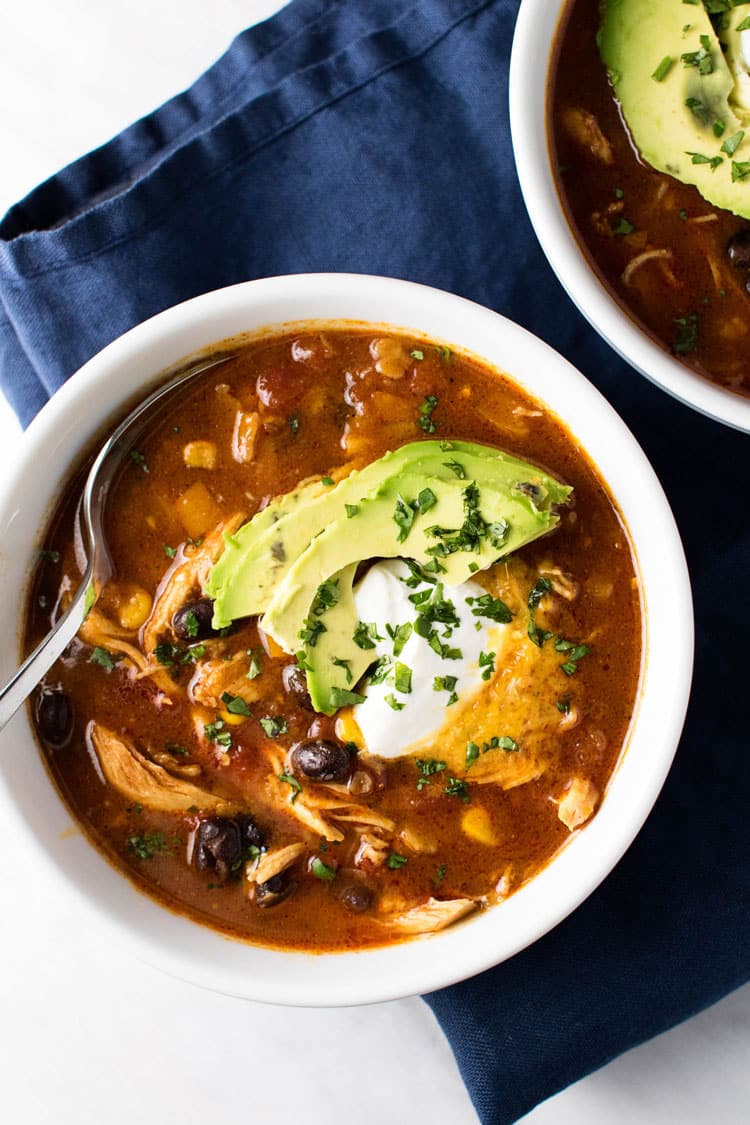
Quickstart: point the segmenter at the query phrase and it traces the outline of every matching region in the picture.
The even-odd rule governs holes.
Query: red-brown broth
[[[548,93],[549,140],[559,195],[570,225],[589,264],[626,312],[657,342],[700,375],[739,394],[750,395],[750,367],[746,361],[750,339],[750,272],[731,265],[726,252],[731,238],[741,231],[750,231],[750,223],[705,201],[696,189],[650,167],[639,156],[625,124],[595,41],[599,22],[599,0],[572,0],[563,11],[549,76]],[[613,162],[605,165],[597,156],[598,139],[569,115],[581,111],[592,116],[612,150]],[[629,265],[651,250],[669,251],[669,257],[652,258],[628,272]],[[616,233],[622,219],[634,228],[629,234]]]
[[[333,738],[334,722],[303,711],[284,690],[281,673],[292,657],[263,655],[263,706],[253,706],[254,717],[235,727],[228,765],[218,761],[217,747],[198,736],[187,691],[179,690],[170,706],[159,706],[159,690],[149,677],[134,679],[125,659],[109,671],[91,662],[92,646],[76,640],[46,679],[70,698],[75,718],[72,739],[59,750],[40,739],[46,763],[70,810],[99,849],[139,887],[169,907],[235,936],[268,945],[321,951],[384,944],[404,936],[383,924],[382,909],[467,896],[487,905],[523,884],[548,862],[570,836],[555,804],[573,777],[585,775],[603,795],[627,735],[638,684],[641,647],[641,610],[636,573],[628,538],[614,503],[595,468],[558,420],[502,374],[467,356],[445,353],[421,338],[403,339],[401,348],[422,353],[397,380],[378,371],[371,353],[372,333],[339,329],[248,342],[218,374],[209,373],[139,445],[144,463],[130,462],[112,492],[106,531],[115,567],[114,590],[132,584],[153,596],[172,563],[164,552],[186,544],[186,531],[177,514],[179,498],[199,479],[205,483],[220,519],[239,509],[249,516],[269,499],[293,488],[304,477],[325,475],[352,463],[360,467],[400,444],[426,437],[418,422],[425,395],[437,396],[436,436],[482,441],[544,466],[576,491],[554,534],[523,549],[517,564],[529,585],[548,560],[575,579],[579,596],[549,600],[556,633],[591,643],[592,651],[571,678],[559,674],[559,695],[534,700],[555,725],[562,717],[556,703],[567,694],[581,714],[577,727],[553,735],[550,767],[541,777],[516,788],[469,784],[470,804],[485,807],[498,843],[480,845],[461,830],[461,816],[470,805],[445,794],[442,778],[418,791],[416,766],[410,757],[384,763],[373,772],[382,785],[366,801],[371,808],[426,835],[435,845],[431,851],[411,851],[401,869],[357,865],[358,832],[348,831],[342,844],[325,844],[291,817],[286,795],[275,810],[252,796],[265,790],[267,737],[257,721],[258,714],[283,715],[289,730],[277,740],[285,748],[311,730]],[[291,868],[296,891],[273,908],[259,909],[241,877],[222,885],[187,862],[186,847],[199,818],[196,813],[164,813],[141,808],[104,782],[87,745],[87,726],[93,719],[148,750],[174,743],[188,749],[184,759],[201,767],[197,784],[238,792],[274,847],[302,839],[307,854]],[[49,628],[51,609],[79,579],[71,534],[80,475],[66,491],[47,534],[29,602],[26,644],[29,650]],[[257,413],[261,425],[251,463],[239,465],[230,454],[234,414],[216,383],[228,385],[244,410]],[[253,619],[216,644],[226,656],[263,648]],[[215,441],[219,459],[214,470],[187,468],[182,459],[186,441]],[[363,913],[352,913],[339,896],[347,882],[365,886],[373,904]],[[339,871],[330,882],[315,877],[308,866],[313,855]],[[159,837],[165,846],[141,859],[131,841]],[[118,600],[108,590],[97,608],[114,617]],[[514,607],[524,630],[529,611],[520,601]],[[189,674],[181,671],[177,681],[186,689]],[[342,435],[349,433],[349,450],[342,448]]]

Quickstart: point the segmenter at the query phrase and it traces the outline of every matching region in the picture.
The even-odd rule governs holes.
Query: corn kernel
[[[216,525],[221,517],[221,513],[219,508],[205,484],[198,482],[186,490],[178,499],[176,504],[178,516],[189,537],[195,539],[199,538],[210,528]]]
[[[185,465],[189,468],[198,468],[211,470],[216,467],[217,459],[217,447],[213,441],[197,440],[188,443],[184,446],[183,457]]]
[[[219,712],[221,718],[227,725],[238,726],[245,722],[247,717],[239,714],[232,713],[224,709]]]
[[[476,805],[468,809],[463,813],[461,822],[463,832],[477,842],[490,846],[496,846],[499,842],[493,828],[490,816],[486,808]]]
[[[136,630],[144,624],[150,614],[152,606],[152,596],[142,588],[134,587],[125,594],[118,607],[118,616],[121,627],[128,630]]]
[[[347,707],[341,710],[337,717],[335,727],[335,732],[338,739],[343,742],[352,742],[361,747],[364,743],[362,733],[354,717],[352,708]]]

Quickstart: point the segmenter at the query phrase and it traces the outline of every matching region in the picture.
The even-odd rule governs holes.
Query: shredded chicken
[[[233,534],[246,519],[244,513],[237,513],[222,522],[205,536],[200,546],[190,546],[178,555],[174,565],[169,569],[158,589],[151,614],[143,629],[142,644],[144,651],[151,654],[162,636],[172,636],[172,618],[178,609],[201,594],[211,568],[223,551],[225,544],[224,536]]]
[[[595,785],[588,779],[576,777],[571,782],[558,803],[558,817],[571,832],[589,819],[593,813],[599,800],[599,793]]]
[[[128,638],[133,638],[133,631],[125,629],[94,607],[89,612],[78,633],[81,640],[93,647],[101,647],[112,653],[121,655],[135,670],[135,679],[150,675],[161,691],[168,695],[176,691],[175,684],[163,666],[151,663],[135,645]]]
[[[227,693],[240,698],[249,704],[255,702],[262,694],[258,680],[248,680],[247,675],[249,664],[247,655],[239,652],[230,660],[211,659],[197,661],[195,673],[189,687],[189,693],[194,701],[212,710],[219,710],[223,708],[222,696]]]
[[[573,601],[578,597],[579,587],[573,576],[568,573],[562,571],[560,567],[549,565],[540,565],[539,572],[550,580],[554,592],[563,598],[568,601]]]
[[[92,721],[87,729],[87,740],[107,781],[129,800],[160,811],[184,811],[194,807],[202,811],[232,812],[232,803],[189,782],[175,777],[113,732]]]
[[[563,126],[571,137],[590,152],[593,157],[605,165],[610,166],[614,163],[614,157],[611,145],[602,132],[594,115],[583,109],[576,107],[569,107],[563,111],[562,120]]]
[[[664,261],[673,259],[673,252],[667,249],[651,249],[637,255],[629,261],[622,274],[622,280],[625,285],[630,285],[632,281],[633,276],[642,266],[651,261]]]
[[[354,859],[355,866],[359,868],[377,867],[382,866],[391,850],[389,842],[374,832],[364,832],[360,835],[359,844]]]
[[[265,883],[288,868],[305,852],[305,845],[299,841],[281,848],[271,849],[261,855],[257,862],[253,861],[246,865],[246,877],[249,883]]]
[[[442,901],[430,897],[427,902],[401,913],[383,919],[391,929],[407,935],[431,933],[444,929],[477,908],[475,900],[464,898]]]

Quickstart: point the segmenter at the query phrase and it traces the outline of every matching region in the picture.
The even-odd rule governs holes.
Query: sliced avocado
[[[216,629],[227,627],[234,619],[264,613],[280,582],[311,541],[337,517],[346,514],[345,504],[355,509],[361,500],[371,497],[388,479],[397,479],[407,471],[416,477],[433,473],[446,479],[455,479],[456,467],[450,463],[464,454],[497,462],[519,463],[498,450],[474,443],[428,440],[407,444],[375,461],[362,470],[354,472],[334,486],[326,486],[319,482],[309,482],[271,504],[229,538],[225,549],[209,576],[205,592],[215,600],[213,624]],[[350,530],[355,531],[358,525],[352,524]]]
[[[744,217],[750,217],[750,85],[740,49],[740,34],[736,29],[748,11],[742,6],[721,14],[722,30],[718,36],[703,3],[680,3],[675,0],[603,0],[598,44],[634,142],[645,162],[683,182],[694,185],[707,201]]]
[[[357,564],[370,558],[397,557],[413,558],[451,587],[552,528],[559,522],[553,506],[566,502],[571,490],[534,466],[492,448],[474,443],[428,441],[405,445],[322,492],[308,485],[275,502],[233,536],[209,577],[208,592],[215,598],[214,623],[222,626],[239,617],[265,613],[260,624],[286,652],[296,653],[307,674],[309,690],[315,709],[330,714],[339,708],[372,661],[372,651],[354,640],[359,625],[352,591]]]

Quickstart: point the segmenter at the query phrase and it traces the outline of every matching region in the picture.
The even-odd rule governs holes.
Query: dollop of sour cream
[[[385,758],[400,757],[450,723],[451,708],[485,688],[500,663],[510,635],[508,625],[495,621],[483,611],[492,611],[486,591],[472,579],[454,587],[443,587],[437,576],[430,582],[400,560],[375,563],[354,590],[356,609],[374,644],[372,655],[379,665],[362,690],[366,700],[354,706],[351,713],[369,753]]]

